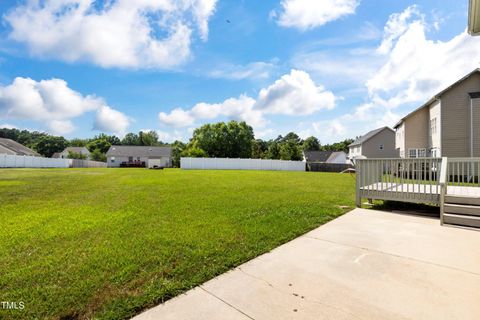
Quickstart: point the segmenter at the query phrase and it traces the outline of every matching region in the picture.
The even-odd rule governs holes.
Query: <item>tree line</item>
[[[81,139],[77,138],[68,140],[60,136],[53,136],[42,132],[4,128],[0,130],[0,137],[14,140],[36,151],[43,156],[50,157],[55,153],[63,151],[67,146],[85,147],[90,151],[92,160],[101,161],[106,161],[105,154],[112,145],[149,146],[172,146],[172,161],[174,166],[179,166],[181,157],[253,158],[263,159],[302,160],[303,156],[302,151],[343,151],[348,152],[348,145],[352,143],[354,139],[348,139],[332,144],[321,145],[319,139],[313,136],[303,139],[293,132],[289,132],[285,136],[279,135],[276,139],[264,140],[255,138],[253,128],[246,123],[233,121],[206,124],[194,130],[193,134],[188,143],[183,142],[178,140],[170,144],[160,141],[157,133],[153,131],[126,134],[122,139],[114,135],[109,135],[102,133],[90,139]],[[71,157],[81,157],[81,155],[71,154]]]

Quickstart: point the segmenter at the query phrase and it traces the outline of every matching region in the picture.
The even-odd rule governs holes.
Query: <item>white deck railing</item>
[[[360,207],[362,198],[370,199],[389,200],[406,202],[440,204],[441,187],[439,181],[442,164],[442,158],[414,158],[404,159],[396,158],[394,159],[358,159],[356,165],[356,182],[357,186],[356,191],[356,203]]]

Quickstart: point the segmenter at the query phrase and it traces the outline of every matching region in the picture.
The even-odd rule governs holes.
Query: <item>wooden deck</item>
[[[414,202],[424,202],[439,205],[440,203],[440,198],[441,186],[434,184],[424,184],[400,183],[378,182],[360,188],[362,197],[383,200]],[[452,196],[473,197],[480,197],[480,188],[476,187],[462,186],[448,186],[446,195]]]

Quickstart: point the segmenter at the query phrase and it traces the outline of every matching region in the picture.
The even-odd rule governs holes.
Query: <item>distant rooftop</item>
[[[171,147],[146,146],[122,146],[112,145],[107,152],[107,156],[126,156],[149,157],[171,157]]]
[[[40,156],[38,153],[27,147],[13,140],[5,138],[0,138],[0,146],[1,146],[12,151],[14,154],[19,155],[36,156]]]
[[[349,147],[352,146],[360,145],[385,129],[388,129],[392,131],[394,130],[390,128],[386,126],[385,126],[368,132],[368,133],[360,137],[351,144],[350,143]]]

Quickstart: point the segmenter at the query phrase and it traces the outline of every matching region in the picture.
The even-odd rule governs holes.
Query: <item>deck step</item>
[[[449,195],[445,195],[445,199],[444,201],[445,203],[454,204],[458,204],[469,205],[480,206],[480,197],[460,196]]]
[[[480,217],[474,216],[461,215],[448,213],[444,213],[443,218],[444,225],[445,224],[449,224],[453,225],[469,227],[480,228]]]
[[[444,207],[444,211],[445,213],[449,213],[463,215],[467,215],[476,216],[480,217],[480,206],[475,206],[465,205],[455,204],[445,203]]]

